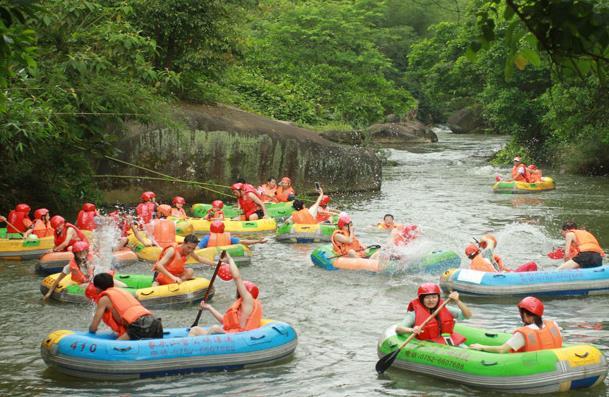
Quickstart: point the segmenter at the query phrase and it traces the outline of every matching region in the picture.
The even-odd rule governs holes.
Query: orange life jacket
[[[156,242],[160,247],[164,248],[175,244],[176,236],[176,227],[174,222],[170,220],[164,219],[158,219],[153,222],[153,230],[152,234]]]
[[[136,212],[138,216],[144,224],[150,223],[156,210],[156,206],[154,202],[148,201],[149,202],[140,203],[136,208]]]
[[[166,252],[169,248],[174,247],[174,255],[170,262],[164,266],[167,271],[175,276],[180,276],[185,270],[185,265],[187,261],[187,256],[182,255],[181,247],[174,243],[168,246],[163,249],[159,257],[159,261],[162,259]],[[155,265],[156,268],[156,262]]]
[[[292,212],[291,216],[292,218],[293,223],[298,224],[314,224],[318,223],[316,219],[311,214],[307,208],[300,209],[302,210]]]
[[[600,246],[597,240],[590,232],[583,230],[574,229],[569,231],[575,233],[575,240],[571,243],[570,254],[571,257],[575,256],[581,252],[597,252],[602,256],[606,256],[603,250]]]
[[[517,350],[517,352],[528,352],[549,349],[556,349],[562,347],[562,337],[559,328],[555,322],[551,320],[544,320],[544,328],[536,330],[526,326],[518,328],[515,332],[519,332],[524,336],[525,344],[521,349]]]
[[[275,201],[278,202],[287,202],[290,195],[295,195],[295,191],[294,190],[291,186],[287,188],[285,188],[281,186],[279,186],[276,191],[275,194]]]
[[[229,232],[224,232],[222,233],[210,233],[208,242],[207,247],[227,246],[232,244],[231,241],[231,236]]]
[[[243,299],[239,298],[229,307],[223,317],[223,329],[227,332],[232,333],[252,330],[260,327],[262,318],[262,304],[255,298],[252,312],[249,316],[243,328],[241,326],[240,319]]]
[[[22,212],[18,212],[14,210],[11,210],[7,218],[7,233],[22,233],[26,231],[32,223],[32,222],[29,218],[26,213]]]
[[[536,170],[528,170],[529,174],[529,181],[530,183],[534,183],[541,182],[542,178],[542,171],[538,169]]]
[[[365,255],[364,248],[361,244],[358,239],[349,232],[341,230],[335,230],[331,236],[331,240],[333,247],[334,251],[339,255],[346,255],[350,249],[353,249],[358,256],[362,257]],[[348,244],[339,242],[334,238],[339,234],[351,238],[352,242]]]
[[[91,231],[96,229],[96,225],[93,218],[97,215],[97,211],[88,211],[80,210],[78,214],[76,222],[76,226],[82,230],[87,230]]]
[[[489,263],[489,261],[480,254],[478,254],[472,260],[470,264],[470,269],[485,272],[499,272],[493,265]],[[499,256],[494,254],[493,257],[499,268],[499,271],[510,271],[506,269],[502,260]]]
[[[91,281],[92,271],[93,270],[89,270],[89,274],[85,275],[80,268],[76,262],[76,261],[73,257],[69,263],[70,274],[72,281],[77,282],[75,283],[82,284]],[[87,261],[91,261],[93,258],[92,254],[88,254]]]
[[[107,289],[100,294],[100,298],[107,295],[112,304],[112,310],[106,310],[102,318],[104,322],[120,336],[126,332],[126,327],[130,324],[134,322],[139,318],[146,315],[151,315],[151,312],[142,306],[140,302],[128,292],[116,287],[112,287]]]
[[[61,233],[59,235],[56,230],[54,233],[54,242],[55,246],[58,246],[64,242],[67,237],[67,232],[69,228],[74,229],[76,233],[76,237],[70,241],[68,245],[65,247],[64,251],[67,251],[74,243],[78,241],[82,241],[89,242],[85,235],[78,228],[72,224],[66,222]]]
[[[438,314],[427,323],[420,334],[416,335],[416,338],[422,340],[428,340],[442,344],[446,344],[446,342],[442,336],[442,334],[449,334],[452,340],[454,345],[459,345],[466,340],[463,336],[455,332],[454,329],[455,319],[447,308],[445,306]],[[422,324],[431,314],[427,308],[416,298],[409,303],[407,310],[415,312],[415,326]],[[442,304],[444,300],[440,299],[438,305]]]
[[[212,208],[208,210],[205,220],[224,220],[224,215],[223,210],[215,210]]]
[[[316,218],[317,223],[320,223],[325,222],[331,219],[332,214],[326,210],[321,207],[318,207]]]
[[[53,236],[55,230],[51,227],[49,222],[45,223],[44,221],[40,219],[35,219],[32,233],[41,238]]]
[[[172,208],[171,212],[171,216],[178,217],[176,218],[182,219],[186,219],[187,217],[186,213],[184,209],[185,208]]]
[[[277,187],[272,188],[267,185],[269,184],[264,184],[259,187],[259,191],[261,192],[261,198],[264,202],[268,202],[273,201],[274,198],[277,190]]]
[[[512,168],[512,179],[515,181],[529,182],[529,173],[525,164],[521,162],[521,164]],[[520,174],[517,170],[521,167],[523,167],[524,171],[525,171],[524,174]]]

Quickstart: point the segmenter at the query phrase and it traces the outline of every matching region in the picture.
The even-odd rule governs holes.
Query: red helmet
[[[29,213],[31,209],[29,205],[22,203],[16,205],[15,210],[16,212]]]
[[[338,223],[338,227],[339,229],[351,223],[351,218],[347,213],[343,212],[339,215]]]
[[[480,252],[480,250],[477,246],[473,244],[470,244],[466,246],[465,251],[465,255],[469,258],[471,258],[476,255]]]
[[[156,197],[156,195],[155,193],[150,191],[146,191],[141,194],[141,200],[144,201],[149,201]]]
[[[534,297],[528,296],[523,299],[518,303],[517,307],[523,309],[527,310],[529,312],[541,317],[544,312],[544,306],[542,302],[538,299]]]
[[[329,196],[325,195],[323,195],[321,201],[320,200],[320,205],[324,207],[328,205],[330,203],[331,199]]]
[[[534,170],[538,169],[537,168],[536,165],[532,164],[530,164],[527,168]]]
[[[65,223],[65,219],[62,216],[58,215],[54,215],[50,220],[50,224],[53,229],[57,229],[57,228]]]
[[[49,214],[49,210],[45,208],[40,208],[36,210],[35,209],[34,215],[35,219],[42,219],[42,217],[48,214]]]
[[[424,295],[435,294],[441,295],[441,291],[439,285],[438,285],[434,283],[422,283],[418,288],[418,289],[417,293],[419,297]]]
[[[291,179],[288,177],[283,177],[280,182],[282,183],[291,184]]]
[[[231,190],[241,190],[243,186],[243,184],[241,183],[236,183],[231,186]]]
[[[223,233],[225,229],[225,226],[223,222],[219,220],[214,220],[210,225],[210,232],[213,233]]]
[[[243,282],[246,289],[251,294],[254,299],[258,299],[257,298],[259,294],[259,290],[258,287],[254,283],[250,281],[244,280]]]
[[[213,207],[222,209],[224,205],[222,200],[215,200],[211,203]]]
[[[181,196],[177,196],[172,199],[172,204],[174,205],[178,204],[182,204],[182,205],[186,204],[186,200],[182,197]]]
[[[75,253],[81,252],[89,250],[89,245],[87,242],[83,241],[76,241],[72,246],[72,252]]]
[[[157,212],[162,216],[163,216],[167,217],[171,215],[171,211],[172,209],[169,205],[165,204],[164,204],[157,206]]]
[[[96,211],[96,207],[95,204],[89,203],[84,203],[82,207],[82,210],[85,211]]]

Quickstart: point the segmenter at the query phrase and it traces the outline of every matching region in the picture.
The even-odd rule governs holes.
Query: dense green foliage
[[[450,113],[470,105],[480,109],[487,130],[514,136],[503,157],[519,151],[531,158],[566,165],[574,171],[606,173],[609,162],[607,67],[609,60],[609,5],[608,1],[463,0],[233,0],[227,1],[159,0],[0,0],[0,138],[2,167],[0,171],[0,208],[7,208],[19,200],[61,208],[97,194],[92,174],[98,160],[114,151],[113,145],[127,121],[168,123],[172,103],[179,100],[225,102],[275,118],[294,121],[320,129],[363,127],[382,120],[389,114],[403,115],[416,109],[418,117],[425,122],[445,122]]]

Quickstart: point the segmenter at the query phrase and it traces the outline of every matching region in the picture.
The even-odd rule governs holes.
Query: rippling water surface
[[[125,382],[85,381],[61,375],[47,369],[40,357],[39,344],[48,333],[57,329],[87,329],[94,307],[42,303],[39,288],[41,277],[34,273],[34,262],[0,262],[0,395],[123,395],[152,396],[175,395],[276,396],[365,396],[376,395],[399,396],[483,396],[487,393],[415,374],[392,370],[379,377],[375,372],[377,338],[385,328],[401,319],[420,281],[437,281],[437,277],[429,275],[388,276],[338,271],[331,272],[313,267],[308,256],[314,245],[282,245],[271,240],[267,245],[255,246],[253,265],[242,268],[245,278],[255,281],[260,286],[265,316],[293,324],[299,333],[299,344],[293,359],[280,365],[225,373],[211,373]],[[574,219],[596,233],[604,247],[609,247],[608,179],[555,175],[557,191],[525,196],[494,195],[490,188],[496,174],[508,175],[509,169],[489,166],[486,159],[503,144],[504,138],[439,133],[440,143],[390,151],[398,166],[385,168],[382,192],[344,197],[335,200],[335,205],[352,213],[358,235],[366,244],[381,242],[387,237],[370,227],[386,213],[395,214],[397,221],[419,224],[426,236],[410,249],[413,256],[435,248],[452,249],[460,253],[472,237],[493,231],[498,237],[498,253],[513,266],[532,260],[547,268],[556,264],[544,255],[561,242],[559,228],[564,220]],[[596,343],[606,354],[609,337],[609,297],[545,301],[547,316],[559,321],[568,342]],[[514,302],[471,302],[474,315],[470,323],[500,330],[511,330],[520,324]],[[168,327],[189,326],[196,315],[196,306],[154,311]],[[230,304],[234,295],[234,284],[219,281],[214,305],[222,310]],[[607,388],[602,386],[590,391],[567,394],[581,396],[609,396]],[[151,265],[142,263],[125,270],[133,273],[149,271]],[[213,323],[208,312],[202,319],[202,324]],[[198,274],[210,276],[209,270],[200,270]]]

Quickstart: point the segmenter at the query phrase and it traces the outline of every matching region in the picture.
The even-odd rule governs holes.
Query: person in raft
[[[206,264],[210,266],[215,266],[214,262],[196,254],[195,250],[199,241],[197,237],[193,234],[188,234],[184,239],[183,243],[179,245],[175,243],[164,248],[161,253],[158,260],[153,267],[155,273],[153,285],[163,285],[175,283],[180,283],[194,278],[194,273],[192,269],[184,267],[189,256],[199,263]]]
[[[267,182],[258,187],[258,192],[263,202],[274,202],[276,192],[278,187],[277,183],[276,178],[271,176],[267,180]]]
[[[32,222],[29,216],[31,209],[29,205],[22,203],[16,205],[15,209],[10,211],[7,218],[0,216],[0,222],[7,222],[7,230],[8,238],[16,238],[20,239],[24,237],[21,235],[32,226]]]
[[[102,321],[116,333],[119,340],[159,339],[163,337],[163,327],[160,319],[154,317],[150,311],[143,307],[141,303],[132,295],[128,292],[115,286],[113,277],[107,273],[102,273],[95,276],[93,280],[93,284],[96,290],[96,299],[97,303],[96,310],[89,328],[89,333],[96,333],[100,322]]]
[[[183,220],[187,218],[187,215],[183,207],[186,203],[186,201],[183,197],[179,196],[175,196],[172,200],[172,205],[174,206],[171,210],[171,216],[173,216],[179,219]]]
[[[291,215],[291,216],[286,219],[285,223],[304,224],[318,224],[317,216],[320,204],[324,197],[323,190],[321,187],[318,190],[319,195],[315,203],[308,208],[306,208],[303,201],[298,199],[293,201],[292,206],[294,210]]]
[[[330,197],[326,195],[323,195],[322,199],[319,204],[316,217],[317,223],[332,223],[332,216],[341,214],[336,211],[331,210],[328,205],[331,201]]]
[[[562,338],[560,329],[555,321],[551,320],[543,320],[544,306],[540,300],[534,297],[529,296],[521,300],[518,304],[521,319],[525,326],[516,329],[511,338],[501,345],[497,346],[493,346],[478,344],[471,344],[468,348],[494,353],[523,352],[529,352],[547,349],[556,349],[562,347]]]
[[[84,241],[88,243],[88,240],[81,230],[72,224],[64,221],[66,220],[59,215],[55,215],[50,219],[50,223],[54,230],[54,241],[55,247],[51,250],[54,252],[61,252],[71,250],[72,246],[78,241]]]
[[[265,205],[258,195],[257,191],[252,185],[241,183],[235,183],[230,187],[238,201],[238,205],[242,212],[245,219],[251,221],[269,217],[267,215],[267,214]],[[240,220],[238,216],[235,220]]]
[[[391,214],[385,214],[383,218],[382,222],[380,222],[376,225],[379,229],[388,230],[393,230],[393,229],[401,227],[402,225],[395,222],[394,216]]]
[[[240,272],[233,260],[227,253],[230,272],[235,283],[237,291],[236,301],[227,309],[224,315],[217,311],[214,307],[203,301],[200,304],[201,310],[208,310],[222,326],[215,325],[205,329],[197,326],[190,329],[189,336],[197,336],[201,335],[243,332],[255,329],[261,326],[262,315],[263,311],[261,302],[258,300],[259,290],[255,284],[241,279]]]
[[[201,249],[210,247],[227,246],[237,244],[252,245],[256,244],[267,243],[265,239],[253,240],[239,239],[239,238],[231,236],[229,232],[225,232],[225,224],[221,221],[217,220],[210,223],[210,234],[205,236],[198,243],[197,249]]]
[[[81,230],[87,230],[92,231],[96,229],[96,224],[94,218],[99,215],[95,204],[91,203],[84,203],[82,207],[77,216],[76,222],[76,226]]]
[[[156,210],[156,193],[149,191],[141,193],[141,202],[137,205],[136,209],[136,213],[138,217],[141,224],[146,224],[152,221],[154,214]]]
[[[487,234],[482,237],[478,243],[479,246],[470,243],[465,249],[465,254],[470,260],[469,269],[485,272],[511,272],[512,270],[506,267],[501,257],[498,256],[494,251],[497,245],[497,240],[495,236],[491,234]],[[513,271],[520,272],[537,271],[538,269],[535,262],[529,262],[520,266]]]
[[[292,186],[291,178],[287,177],[283,177],[280,182],[278,187],[276,190],[274,201],[277,202],[286,202],[291,201],[289,196],[297,196]]]
[[[513,181],[529,182],[529,173],[526,165],[522,161],[520,156],[516,156],[513,160],[514,165],[511,172]]]
[[[34,221],[30,228],[22,236],[27,239],[30,234],[33,234],[39,238],[50,237],[54,235],[54,230],[50,223],[50,217],[49,210],[45,208],[38,208],[34,213]]]
[[[527,170],[529,174],[529,182],[532,183],[537,183],[542,181],[542,171],[535,166],[537,165],[531,164],[527,167]]]
[[[577,224],[573,222],[566,222],[562,227],[561,234],[565,239],[564,258],[565,262],[559,266],[557,270],[563,270],[581,268],[589,268],[602,266],[602,261],[605,254],[594,235],[587,231],[577,228]]]
[[[339,215],[338,224],[337,222],[338,229],[334,231],[331,237],[331,242],[335,253],[339,256],[345,256],[355,258],[362,257],[366,257],[366,249],[355,236],[352,223],[351,218],[347,213],[343,212]],[[380,251],[378,251],[369,258],[374,258],[378,255]]]
[[[167,219],[171,214],[172,208],[166,204],[162,204],[157,207],[157,219],[154,219],[149,223],[143,226],[148,238],[152,243],[154,245],[164,248],[176,243],[176,225],[174,221]]]
[[[221,200],[215,200],[211,203],[213,207],[209,209],[205,217],[205,220],[209,221],[218,220],[223,221],[225,217],[222,209],[224,205],[223,201]]]
[[[440,287],[434,283],[425,283],[420,285],[417,292],[418,296],[409,303],[406,316],[400,325],[396,327],[396,334],[414,333],[417,339],[432,341],[437,343],[457,346],[464,342],[465,338],[454,331],[454,325],[456,321],[470,318],[472,314],[471,310],[459,298],[459,294],[455,291],[450,293],[449,297],[457,304],[457,308],[445,307],[440,311],[436,317],[432,319],[422,328],[419,325],[423,323],[437,308],[443,301],[440,297]]]

